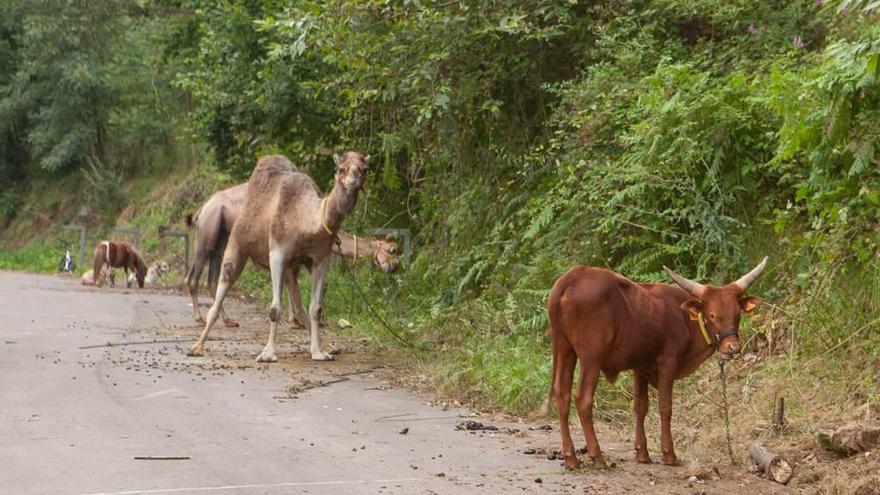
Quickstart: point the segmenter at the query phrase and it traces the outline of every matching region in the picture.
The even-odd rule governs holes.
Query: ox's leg
[[[281,309],[281,298],[286,272],[289,271],[285,266],[284,251],[280,248],[276,247],[270,250],[269,257],[269,263],[271,275],[272,291],[272,300],[269,311],[270,327],[269,338],[262,352],[257,358],[257,362],[277,362],[277,357],[274,346]]]
[[[659,410],[661,422],[661,448],[663,463],[669,465],[679,465],[674,449],[671,431],[672,401],[672,394],[675,365],[671,366],[660,366],[658,372],[658,384]]]
[[[588,455],[593,462],[598,467],[605,468],[607,466],[601,451],[594,427],[593,418],[593,406],[595,389],[597,385],[601,369],[593,364],[597,361],[593,359],[588,360],[580,359],[581,371],[576,398],[576,405],[587,445]]]
[[[650,463],[652,462],[647,450],[647,443],[645,434],[644,423],[649,407],[648,394],[648,382],[646,378],[637,372],[633,371],[633,385],[635,428],[635,434],[634,447],[636,460],[641,463]]]
[[[576,355],[568,342],[561,338],[553,342],[553,357],[554,363],[553,392],[556,402],[562,442],[562,452],[565,469],[575,469],[580,466],[571,436],[569,422],[569,416],[571,401],[571,393],[574,370],[576,362]]]
[[[200,356],[204,354],[204,344],[210,331],[218,318],[224,300],[230,288],[235,282],[239,276],[246,262],[246,258],[239,250],[237,245],[231,240],[229,247],[224,255],[219,283],[212,306],[208,313],[206,325],[198,340],[188,352],[187,356]]]
[[[313,360],[320,361],[326,361],[333,360],[333,356],[330,354],[321,350],[321,345],[319,321],[322,309],[326,271],[329,266],[330,258],[329,254],[323,259],[319,260],[315,260],[312,269],[310,305],[309,310],[309,326],[311,341],[310,349]]]

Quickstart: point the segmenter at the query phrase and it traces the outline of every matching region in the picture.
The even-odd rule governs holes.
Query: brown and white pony
[[[129,270],[134,272],[139,288],[143,288],[145,278],[147,271],[147,266],[142,256],[134,247],[129,244],[124,242],[102,241],[96,247],[94,252],[93,271],[93,280],[97,286],[99,280],[94,280],[95,274],[100,274],[104,264],[109,268],[109,278],[111,287],[115,287],[115,283],[114,268],[122,268],[125,274],[126,288],[130,288],[131,284],[129,277]]]

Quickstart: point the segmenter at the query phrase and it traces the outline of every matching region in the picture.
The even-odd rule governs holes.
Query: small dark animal
[[[635,283],[617,273],[600,268],[577,265],[556,281],[547,302],[553,357],[553,375],[549,394],[555,397],[560,426],[564,464],[568,470],[579,466],[570,432],[568,419],[575,362],[580,361],[580,378],[575,396],[576,407],[585,434],[588,454],[596,466],[606,466],[595,432],[592,417],[594,392],[601,372],[612,382],[621,371],[632,370],[635,424],[635,457],[638,462],[650,463],[644,428],[644,420],[648,410],[648,383],[658,390],[661,425],[661,449],[663,464],[678,465],[671,432],[672,392],[674,380],[687,376],[716,351],[722,359],[730,359],[741,350],[738,330],[741,313],[751,313],[761,302],[761,298],[743,294],[766,267],[767,257],[756,268],[735,282],[721,287],[700,284],[685,278],[664,267],[668,275],[678,286],[655,283]]]

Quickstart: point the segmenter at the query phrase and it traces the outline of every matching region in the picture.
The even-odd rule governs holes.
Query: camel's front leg
[[[257,358],[257,362],[273,362],[277,361],[275,349],[275,340],[281,309],[281,294],[283,289],[285,274],[285,270],[284,255],[282,250],[274,247],[269,254],[269,262],[271,274],[272,288],[272,300],[269,311],[270,325],[270,331],[268,341],[262,352]]]
[[[208,313],[206,325],[198,340],[188,352],[187,356],[200,356],[204,354],[204,344],[210,331],[218,318],[223,302],[230,288],[235,282],[240,274],[246,262],[246,258],[240,254],[237,245],[236,247],[231,241],[223,259],[220,279],[212,306]]]
[[[321,315],[322,309],[326,273],[329,266],[330,258],[329,255],[323,259],[315,261],[312,271],[311,298],[309,312],[311,343],[310,349],[313,360],[322,361],[333,360],[333,356],[330,354],[321,350],[319,320]]]

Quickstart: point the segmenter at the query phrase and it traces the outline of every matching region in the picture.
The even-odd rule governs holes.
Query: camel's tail
[[[207,284],[212,297],[215,295],[219,280],[222,262],[227,244],[229,239],[231,227],[226,225],[222,218],[215,247],[210,252],[208,264],[208,271]]]
[[[197,218],[198,213],[194,213],[190,212],[185,215],[185,223],[188,229],[191,229],[195,227],[195,221],[196,223],[198,216]]]

